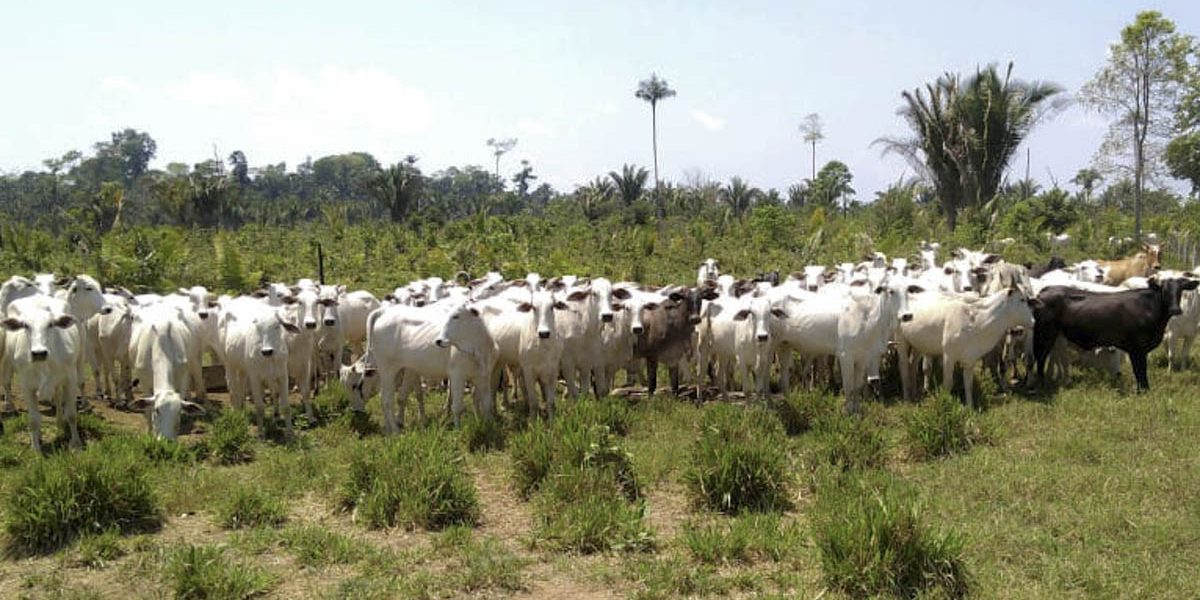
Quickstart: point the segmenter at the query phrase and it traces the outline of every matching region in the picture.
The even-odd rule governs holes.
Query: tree
[[[835,208],[841,205],[843,216],[847,213],[849,198],[856,192],[850,185],[853,179],[848,166],[841,162],[834,160],[825,164],[809,186],[809,198],[813,201],[826,206]]]
[[[489,138],[486,143],[492,150],[495,161],[495,176],[497,180],[501,182],[501,188],[503,186],[499,171],[499,163],[502,155],[512,150],[517,144],[517,138],[506,138],[502,139],[494,138]]]
[[[385,207],[391,220],[396,223],[403,222],[411,212],[416,209],[424,186],[424,179],[416,163],[418,159],[412,155],[408,155],[401,161],[377,174],[371,187],[373,194],[377,201]]]
[[[1086,167],[1079,170],[1076,174],[1070,181],[1080,187],[1084,203],[1090,203],[1092,194],[1097,184],[1104,179],[1102,175],[1098,170],[1090,167]]]
[[[658,101],[676,96],[676,91],[670,88],[667,81],[652,73],[651,78],[640,82],[635,94],[637,98],[644,100],[650,104],[652,115],[652,144],[656,199],[657,216],[661,220],[665,215],[665,208],[657,193],[660,185],[657,151],[657,138],[656,109]]]
[[[620,173],[611,170],[608,175],[616,187],[623,203],[626,207],[631,206],[643,195],[648,173],[646,169],[632,165],[624,164]]]
[[[818,113],[810,113],[804,119],[799,128],[805,142],[811,144],[812,150],[811,154],[812,166],[812,179],[816,179],[817,175],[816,166],[816,144],[824,138],[823,131],[823,126]]]
[[[325,156],[312,163],[312,178],[318,187],[340,200],[363,198],[368,194],[371,183],[377,177],[381,167],[378,162],[371,154],[362,151],[342,154]]]
[[[512,180],[516,186],[519,197],[524,198],[528,195],[529,189],[532,181],[536,180],[537,176],[533,175],[533,169],[528,160],[523,159],[520,163],[522,168],[513,176]]]
[[[600,217],[600,208],[611,200],[615,191],[613,181],[598,177],[576,190],[575,196],[580,205],[585,217],[590,221],[594,221]]]
[[[956,228],[958,211],[967,206],[980,206],[990,201],[996,193],[1009,163],[1020,144],[1056,103],[1051,101],[1063,91],[1057,84],[1040,82],[1029,83],[1011,78],[1012,63],[1002,77],[994,64],[979,70],[965,81],[957,74],[946,74],[924,88],[901,93],[904,102],[898,112],[912,131],[911,138],[882,137],[874,142],[883,146],[885,152],[899,154],[934,188],[950,228]]]
[[[122,131],[112,133],[110,145],[98,145],[97,150],[101,153],[110,153],[118,158],[122,162],[124,181],[127,187],[148,170],[149,163],[156,154],[156,143],[147,133],[128,128]]]
[[[729,183],[720,190],[720,198],[728,205],[733,216],[740,220],[755,200],[761,194],[760,190],[751,186],[741,178],[734,176]]]
[[[1168,144],[1165,154],[1165,162],[1171,176],[1188,181],[1191,186],[1191,194],[1195,196],[1200,195],[1200,131],[1194,131],[1175,138]]]
[[[244,187],[250,184],[249,169],[247,160],[245,155],[241,150],[236,150],[229,155],[227,161],[230,166],[230,178],[240,187]]]
[[[1081,90],[1079,96],[1084,105],[1114,118],[1097,156],[1098,162],[1109,170],[1132,171],[1134,186],[1135,237],[1141,239],[1142,197],[1147,174],[1153,174],[1161,153],[1161,143],[1173,133],[1172,119],[1185,93],[1184,86],[1188,70],[1187,57],[1193,46],[1192,37],[1176,33],[1174,23],[1155,10],[1138,13],[1133,23],[1122,29],[1120,41],[1110,46],[1108,62]],[[1132,165],[1118,165],[1131,149]]]

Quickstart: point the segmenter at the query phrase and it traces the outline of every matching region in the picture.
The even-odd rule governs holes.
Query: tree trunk
[[[665,217],[665,213],[660,192],[659,169],[658,170],[657,149],[656,103],[651,102],[652,112],[652,144],[655,186],[654,194],[657,218],[661,221]]]
[[[815,182],[816,178],[816,164],[815,153],[816,141],[815,138],[812,142],[811,162],[812,164],[812,177],[810,181]]]

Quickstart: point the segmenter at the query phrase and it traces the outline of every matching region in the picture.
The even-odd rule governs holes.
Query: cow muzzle
[[[201,319],[207,319],[209,315],[208,311],[198,311],[197,316]]]
[[[323,322],[324,326],[331,327],[336,325],[336,320],[332,319],[325,319]]]
[[[693,325],[699,324],[702,320],[700,316],[699,315],[689,316],[689,322]]]
[[[600,321],[606,323],[610,323],[613,321],[614,315],[610,313],[600,315]]]
[[[551,332],[547,330],[540,330],[542,331],[538,331],[538,337],[541,339],[549,339],[551,336]]]
[[[632,332],[637,335],[639,335],[643,333],[644,329],[642,326],[638,325],[631,327]]]
[[[449,340],[438,338],[435,342],[436,346],[442,348],[446,348],[450,346]]]
[[[900,316],[900,321],[905,323],[913,321],[914,315],[911,313],[905,313]]]
[[[34,349],[30,352],[31,358],[34,362],[38,362],[45,361],[48,357],[48,350],[43,348],[41,349]]]
[[[274,353],[274,349],[272,348],[264,348],[260,351],[262,356],[269,357],[273,355]]]
[[[761,333],[757,335],[757,341],[761,343],[769,340],[769,334],[763,333]]]
[[[312,321],[305,321],[304,324],[304,328],[309,330],[316,329],[318,323],[314,320],[310,320]]]

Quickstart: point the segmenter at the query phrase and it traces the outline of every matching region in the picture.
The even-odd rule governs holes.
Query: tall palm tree
[[[1076,174],[1070,181],[1081,188],[1084,203],[1090,203],[1092,194],[1097,184],[1104,178],[1097,169],[1087,167],[1079,170]]]
[[[741,178],[734,176],[729,183],[720,190],[720,196],[723,201],[728,204],[733,216],[740,220],[753,202],[762,192],[751,186]]]
[[[886,153],[896,153],[906,159],[935,189],[950,228],[956,227],[958,209],[968,206],[981,206],[995,197],[1008,165],[1020,144],[1047,113],[1062,104],[1053,100],[1063,91],[1057,84],[1045,82],[1026,82],[1011,78],[1012,66],[1012,62],[1002,76],[993,64],[964,79],[956,74],[946,74],[924,88],[901,93],[904,103],[898,111],[912,131],[912,136],[905,138],[884,137],[877,140]]]
[[[670,88],[666,80],[660,78],[653,72],[651,78],[639,82],[638,88],[635,93],[636,97],[649,103],[652,111],[652,143],[656,198],[658,218],[662,219],[665,215],[664,206],[657,194],[660,181],[657,155],[657,141],[656,106],[659,101],[676,95],[676,91]]]
[[[817,113],[809,113],[804,119],[799,128],[805,142],[811,144],[812,150],[811,154],[812,166],[812,177],[815,181],[817,175],[816,166],[816,144],[824,138],[823,128],[820,117]]]
[[[648,172],[643,168],[634,165],[624,164],[620,173],[613,171],[609,171],[609,177],[615,185],[624,205],[629,207],[643,195]]]

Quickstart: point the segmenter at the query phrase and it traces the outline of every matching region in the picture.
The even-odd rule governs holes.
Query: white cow
[[[729,392],[735,372],[739,375],[743,391],[747,394],[763,394],[768,392],[770,366],[774,348],[771,337],[772,321],[778,319],[786,319],[787,313],[782,309],[772,307],[770,300],[764,296],[744,296],[740,298],[718,298],[708,305],[708,317],[710,324],[712,357],[716,361],[723,394]]]
[[[498,384],[499,368],[507,367],[520,373],[527,403],[531,414],[537,414],[540,408],[536,390],[540,389],[548,415],[552,417],[563,344],[561,336],[556,334],[555,311],[568,309],[567,304],[555,300],[549,291],[538,290],[526,293],[523,299],[515,300],[503,295],[474,304],[498,350],[497,367],[493,381]]]
[[[80,328],[64,302],[40,294],[15,300],[8,305],[5,318],[0,324],[5,330],[5,355],[16,375],[26,407],[30,424],[32,447],[37,452],[41,451],[39,401],[52,401],[60,427],[69,431],[71,448],[81,447],[76,420],[76,401],[79,395],[81,382],[79,376],[84,356],[79,333]]]
[[[703,285],[708,281],[715,281],[720,276],[719,261],[712,258],[708,258],[703,261],[699,267],[697,275],[697,285]]]
[[[338,321],[341,322],[344,339],[350,345],[355,356],[361,356],[367,335],[367,320],[370,313],[381,306],[380,301],[370,292],[362,290],[340,294],[336,308]]]
[[[799,352],[806,365],[811,366],[815,359],[837,356],[838,348],[838,324],[848,298],[848,287],[840,284],[826,284],[819,293],[799,292],[782,299],[779,305],[787,315],[786,319],[775,321],[773,334],[776,339],[780,362],[780,388],[786,393],[790,388],[793,365],[792,352]]]
[[[236,299],[227,303],[222,311],[220,327],[224,348],[226,377],[234,407],[240,410],[248,392],[254,400],[260,436],[264,434],[264,395],[269,389],[277,402],[280,415],[284,420],[288,435],[292,434],[291,416],[287,398],[288,386],[287,362],[288,356],[285,333],[295,333],[300,330],[281,316],[278,309],[252,299]]]
[[[602,285],[600,290],[593,288],[591,281],[554,292],[556,300],[564,303],[569,307],[556,316],[556,332],[561,336],[563,347],[561,358],[560,371],[566,384],[568,397],[576,398],[582,393],[591,392],[593,379],[600,379],[603,350],[601,346],[601,308],[603,303],[611,304],[611,286],[607,291],[607,300],[601,297],[605,294]],[[611,321],[612,310],[609,305],[608,312]]]
[[[129,346],[133,320],[133,311],[128,299],[120,294],[105,294],[105,300],[112,310],[105,314],[96,314],[87,321],[88,341],[92,348],[89,358],[96,384],[97,391],[111,403],[116,404],[118,395],[123,396],[123,401],[127,404],[132,401],[131,368]]]
[[[181,394],[186,390],[189,380],[200,378],[201,344],[186,316],[187,310],[164,302],[154,306],[134,310],[128,350],[133,373],[133,385],[142,384],[150,389],[150,396],[139,398],[132,407],[148,411],[150,430],[156,437],[172,440],[176,440],[181,413],[201,414],[205,411],[200,405],[184,400]]]
[[[280,310],[284,320],[296,326],[296,331],[286,331],[285,338],[288,351],[287,360],[287,374],[296,383],[307,418],[311,421],[314,417],[312,409],[312,386],[314,378],[314,366],[317,356],[316,348],[320,306],[317,291],[309,287],[304,287],[281,299],[284,305]]]
[[[861,394],[865,386],[879,381],[880,363],[899,320],[905,302],[906,290],[884,285],[873,287],[869,285],[858,285],[848,296],[837,323],[837,355],[841,370],[844,394],[849,408],[856,413]]]
[[[972,388],[975,364],[998,344],[1011,329],[1019,327],[1031,332],[1033,325],[1033,315],[1025,295],[1014,287],[979,299],[950,296],[933,293],[918,294],[920,299],[909,305],[913,318],[900,324],[901,335],[898,343],[901,359],[901,369],[909,372],[903,379],[910,384],[905,396],[912,397],[912,381],[915,355],[941,356],[943,360],[943,385],[948,389],[952,386],[955,366],[963,366],[963,379],[967,404],[973,408],[974,402]]]

